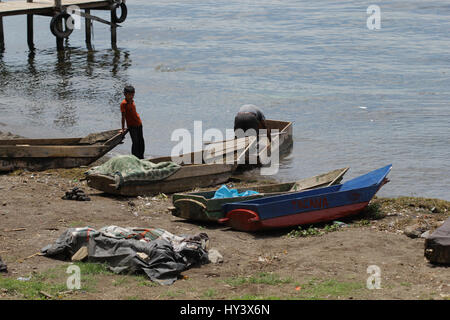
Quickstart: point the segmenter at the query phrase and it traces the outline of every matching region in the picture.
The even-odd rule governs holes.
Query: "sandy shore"
[[[404,232],[408,225],[422,224],[432,231],[450,215],[450,202],[417,198],[375,199],[379,206],[375,213],[367,212],[353,219],[341,220],[347,224],[337,231],[303,237],[291,229],[259,233],[237,232],[219,225],[195,224],[172,216],[166,208],[172,205],[170,197],[147,197],[129,198],[108,196],[89,187],[81,180],[83,169],[64,170],[60,169],[34,173],[21,171],[0,176],[0,256],[8,267],[8,273],[0,275],[0,299],[45,299],[45,295],[15,279],[30,276],[55,299],[266,299],[442,299],[449,298],[450,288],[448,284],[450,269],[429,264],[424,257],[424,238],[409,238]],[[45,246],[54,242],[67,228],[88,226],[99,228],[109,225],[128,227],[159,227],[177,235],[207,232],[212,246],[223,255],[224,263],[203,265],[183,272],[184,277],[170,286],[155,285],[141,275],[116,275],[106,271],[91,272],[82,279],[83,290],[71,291],[61,289],[67,278],[65,271],[69,263],[40,256],[32,256]],[[365,286],[368,278],[367,268],[375,264],[381,269],[381,290],[370,290]],[[75,186],[81,187],[92,199],[86,202],[62,200],[62,195]],[[316,231],[324,231],[323,226],[317,226]]]

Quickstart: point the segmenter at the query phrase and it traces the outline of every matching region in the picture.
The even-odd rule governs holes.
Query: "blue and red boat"
[[[387,176],[393,165],[388,165],[338,185],[311,190],[262,198],[254,200],[231,203],[222,206],[225,216],[218,221],[234,229],[244,231],[255,231],[263,229],[279,228],[330,221],[340,218],[360,213],[383,185],[388,182]]]

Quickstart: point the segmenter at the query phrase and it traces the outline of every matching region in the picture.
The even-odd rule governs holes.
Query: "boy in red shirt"
[[[135,90],[133,86],[126,86],[124,89],[124,93],[125,99],[121,103],[120,107],[122,115],[122,132],[125,131],[125,121],[132,140],[132,148],[131,153],[140,159],[144,158],[145,145],[143,135],[142,121],[141,120],[138,113],[136,111],[136,106],[133,99],[135,94]]]

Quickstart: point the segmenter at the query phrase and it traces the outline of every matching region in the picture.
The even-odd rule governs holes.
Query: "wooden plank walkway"
[[[32,2],[26,2],[26,0],[16,1],[0,2],[0,16],[7,16],[29,14],[40,14],[47,13],[55,9],[55,1],[53,0],[43,1],[45,0],[35,0]],[[88,9],[106,7],[110,5],[112,1],[106,0],[62,0],[61,2],[62,6],[66,6],[75,5],[83,9]]]

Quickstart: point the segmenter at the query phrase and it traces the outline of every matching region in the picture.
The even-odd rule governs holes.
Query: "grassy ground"
[[[71,299],[72,295],[86,293],[97,294],[101,293],[100,283],[108,282],[113,287],[155,287],[160,286],[150,281],[143,275],[118,275],[108,271],[105,265],[94,263],[75,263],[80,269],[82,276],[81,288],[77,290],[68,290],[65,282],[68,277],[67,270],[70,265],[59,266],[40,273],[33,273],[28,276],[29,280],[20,280],[8,278],[0,278],[0,289],[3,294],[23,299],[41,300],[46,299]],[[284,293],[276,295],[237,294],[224,296],[220,289],[211,288],[196,293],[199,299],[220,299],[249,300],[324,299],[337,299],[345,297],[357,296],[358,292],[366,289],[362,283],[354,281],[339,281],[335,279],[326,279],[312,278],[307,281],[300,282],[288,277],[282,277],[276,273],[268,272],[260,272],[243,277],[238,276],[216,281],[219,286],[226,286],[238,291],[250,285],[258,286],[262,292],[270,292],[271,287]],[[186,295],[186,290],[174,289],[169,289],[162,295],[162,299],[180,298]],[[132,294],[122,297],[126,299],[142,299],[138,294]]]

